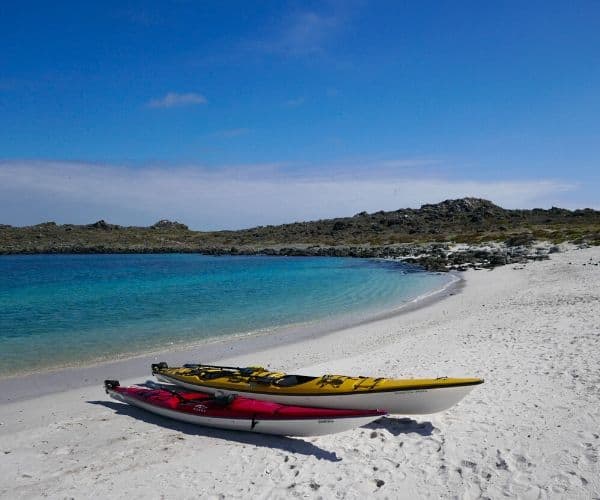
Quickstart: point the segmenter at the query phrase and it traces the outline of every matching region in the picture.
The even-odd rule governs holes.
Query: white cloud
[[[163,218],[181,221],[196,229],[214,229],[237,228],[350,215],[363,211],[392,210],[467,196],[484,197],[508,208],[560,205],[561,194],[578,189],[577,184],[554,180],[527,180],[483,181],[418,177],[391,173],[384,168],[380,176],[375,167],[350,175],[302,174],[298,172],[287,173],[278,165],[245,165],[215,170],[197,166],[173,167],[126,167],[80,163],[29,161],[0,161],[0,223],[26,225],[52,219],[60,223],[89,223],[99,219],[125,225],[147,225]]]
[[[197,93],[180,93],[170,92],[160,98],[153,99],[148,102],[148,106],[152,108],[167,108],[180,107],[194,105],[206,104],[207,102],[206,98],[202,95]]]
[[[294,108],[299,107],[303,105],[305,101],[305,97],[300,97],[296,98],[290,99],[284,102],[285,107]]]
[[[290,12],[283,17],[277,28],[258,41],[246,42],[245,48],[262,52],[292,56],[309,56],[324,52],[327,44],[343,28],[352,8],[347,2],[329,5],[328,12],[311,10],[298,10]]]
[[[321,51],[326,40],[338,26],[339,22],[338,18],[334,16],[327,16],[314,12],[299,12],[289,18],[287,23],[284,27],[279,35],[271,44],[271,49],[296,55],[305,55]]]

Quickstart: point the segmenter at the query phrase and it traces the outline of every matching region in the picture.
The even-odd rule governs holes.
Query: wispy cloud
[[[303,97],[299,97],[291,99],[290,99],[284,102],[284,106],[290,108],[294,108],[302,106],[305,102],[305,98]]]
[[[336,15],[325,15],[315,12],[306,11],[308,12],[298,12],[288,18],[287,22],[282,28],[281,32],[267,44],[266,48],[275,51],[283,52],[294,55],[305,55],[322,51],[325,43],[328,39],[339,27],[340,21]]]
[[[0,222],[19,225],[32,224],[52,219],[58,222],[86,223],[103,218],[112,222],[127,225],[148,225],[162,218],[178,219],[197,229],[236,228],[349,215],[362,211],[391,210],[466,196],[486,197],[505,207],[547,207],[561,203],[562,195],[577,193],[578,185],[571,182],[550,179],[487,181],[421,177],[404,173],[394,175],[384,169],[380,176],[375,166],[365,171],[346,176],[339,175],[327,176],[311,173],[307,175],[292,175],[278,165],[243,165],[215,170],[200,166],[170,167],[132,167],[61,162],[3,161],[0,165],[0,214],[4,214]]]
[[[271,33],[267,33],[262,39],[246,43],[246,47],[268,53],[293,56],[304,56],[313,55],[324,52],[328,44],[344,27],[349,16],[350,2],[331,2],[327,9],[313,10],[296,10],[288,13]]]
[[[334,59],[331,53],[337,41],[349,28],[361,2],[349,0],[331,0],[320,3],[312,8],[298,8],[285,11],[277,18],[265,19],[264,23],[257,27],[256,32],[246,38],[233,41],[227,39],[219,41],[219,50],[212,53],[192,53],[189,57],[188,64],[195,66],[210,67],[245,63],[250,60],[271,56],[302,59],[313,57],[327,58],[334,67],[341,68],[354,67],[337,52]],[[334,95],[338,92],[333,89],[330,95]]]
[[[202,95],[194,92],[186,93],[169,92],[163,97],[150,100],[147,105],[151,108],[166,108],[181,107],[185,106],[206,104],[207,102],[206,98]]]

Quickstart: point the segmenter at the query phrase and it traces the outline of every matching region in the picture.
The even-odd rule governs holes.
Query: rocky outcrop
[[[293,247],[247,248],[232,247],[225,249],[216,247],[200,249],[200,253],[212,255],[258,255],[281,256],[318,256],[368,258],[390,258],[419,266],[431,271],[445,272],[453,270],[462,271],[472,268],[477,269],[489,269],[499,266],[514,263],[524,263],[534,260],[544,260],[549,258],[549,254],[559,251],[559,247],[545,242],[539,242],[531,246],[509,246],[503,243],[499,243],[491,245],[453,245],[446,243],[420,244],[411,244],[382,247],[356,246],[314,246],[297,248]]]
[[[122,226],[110,224],[103,220],[100,220],[96,222],[88,225],[89,226],[86,227],[91,228],[106,230],[111,230],[118,229]]]
[[[231,254],[303,255],[392,258],[439,271],[472,267],[483,268],[547,257],[553,245],[540,245],[535,241],[570,242],[579,245],[600,245],[600,211],[585,209],[573,211],[559,208],[524,210],[507,210],[487,200],[476,198],[464,198],[423,205],[418,209],[407,208],[394,211],[362,212],[350,217],[259,227],[235,231],[192,232],[185,224],[164,219],[148,227],[127,227],[110,224],[103,220],[88,225],[58,224],[51,222],[25,227],[0,226],[0,254],[33,253],[140,253],[193,252],[219,255]]]
[[[171,221],[166,219],[162,219],[157,222],[150,227],[156,229],[162,229],[173,230],[171,229],[180,230],[189,230],[188,226],[184,224],[175,221]]]
[[[432,214],[438,217],[455,217],[453,216],[477,213],[483,216],[492,216],[496,217],[505,215],[505,210],[492,202],[484,199],[469,197],[453,200],[446,200],[436,204],[425,204],[421,206],[420,211],[424,213]]]
[[[549,254],[558,251],[558,246],[541,242],[534,246],[509,246],[503,243],[491,245],[451,245],[447,243],[422,244],[381,247],[349,246],[293,248],[272,248],[252,250],[231,248],[227,253],[240,254],[255,254],[297,256],[325,256],[371,258],[391,258],[422,267],[428,270],[444,272],[455,270],[461,271],[469,268],[482,269],[488,269],[503,265],[514,263],[523,263],[533,260],[544,260],[549,258]],[[221,253],[217,248],[213,253]]]

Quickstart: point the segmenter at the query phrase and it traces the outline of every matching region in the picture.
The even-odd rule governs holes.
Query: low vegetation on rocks
[[[600,245],[600,211],[590,209],[570,210],[553,207],[549,209],[511,210],[500,207],[489,201],[476,198],[464,198],[423,205],[418,209],[403,209],[370,213],[362,212],[350,217],[268,226],[232,231],[192,231],[183,223],[162,220],[149,227],[127,227],[108,223],[103,220],[87,225],[59,224],[49,222],[23,227],[0,225],[0,254],[65,253],[145,253],[192,252],[214,254],[325,255],[363,257],[395,257],[432,269],[443,270],[471,265],[492,266],[534,258],[544,258],[557,243],[570,242],[581,245]],[[532,250],[536,241],[542,241],[550,243]]]

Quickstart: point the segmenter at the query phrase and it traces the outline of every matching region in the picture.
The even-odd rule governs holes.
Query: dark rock
[[[526,232],[528,233],[521,233],[514,235],[510,236],[505,242],[507,246],[513,247],[518,246],[529,246],[533,243],[535,239],[532,233]]]
[[[478,198],[466,197],[466,198],[450,200],[446,200],[436,204],[425,204],[420,207],[422,211],[452,214],[461,214],[477,212],[481,217],[504,211],[502,208],[487,200]]]
[[[184,224],[180,223],[176,221],[171,221],[166,219],[162,219],[157,222],[150,227],[156,229],[170,229],[185,230],[189,230],[188,226]]]
[[[93,228],[106,230],[110,230],[116,228],[117,226],[109,224],[104,220],[100,220],[96,222],[88,225],[89,228]]]
[[[505,265],[507,262],[507,257],[506,255],[501,253],[490,255],[489,262],[492,266],[498,266]]]

